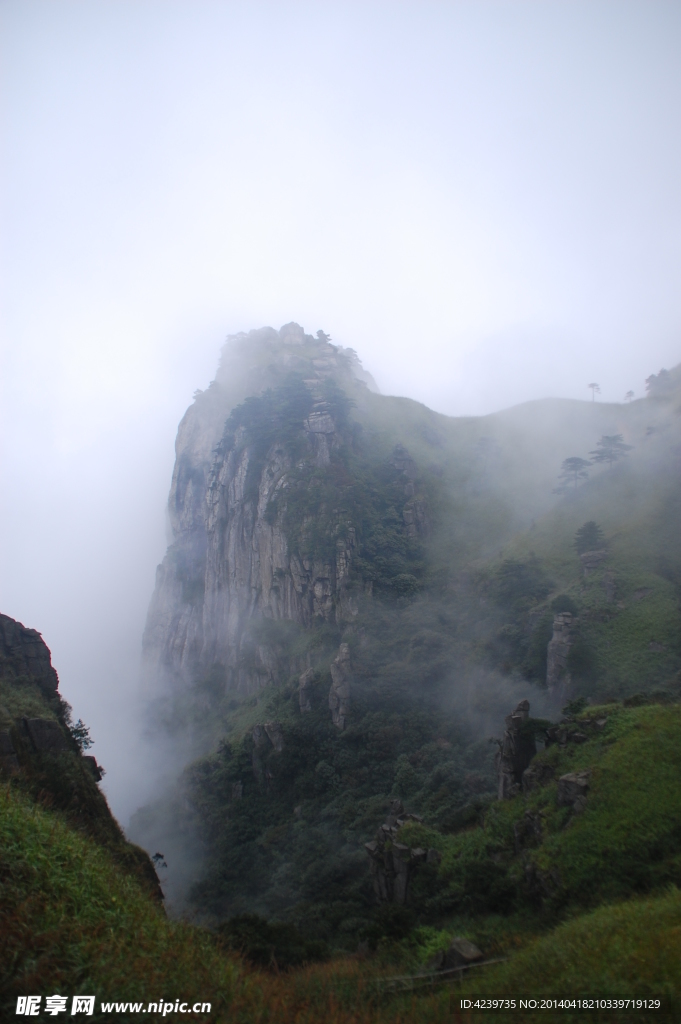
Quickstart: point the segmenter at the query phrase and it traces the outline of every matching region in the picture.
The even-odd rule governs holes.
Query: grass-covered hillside
[[[168,919],[147,888],[88,835],[68,822],[65,812],[46,808],[6,779],[0,791],[0,1014],[14,1019],[17,997],[29,993],[51,995],[95,994],[94,1020],[157,1020],[184,1002],[189,1019],[268,1024],[434,1024],[447,1019],[490,1021],[498,1015],[452,1013],[461,999],[482,997],[665,998],[665,1006],[681,997],[681,902],[679,896],[678,784],[681,716],[678,704],[591,707],[566,724],[567,739],[539,754],[533,766],[542,783],[525,795],[489,806],[480,823],[441,833],[413,822],[402,829],[406,841],[429,843],[443,854],[439,865],[416,879],[412,908],[383,908],[360,954],[285,969],[284,960],[298,938],[287,928],[265,930],[257,920],[214,932]],[[420,977],[439,950],[446,949],[454,934],[476,942],[487,959],[509,958],[459,983],[421,986]],[[579,811],[559,804],[557,775],[587,770],[591,772],[584,805]],[[677,1019],[674,1014],[605,1010],[586,1019],[611,1022]],[[396,975],[413,976],[414,990],[398,991],[389,979]],[[584,1014],[543,1012],[548,1021],[584,1020]],[[503,1017],[516,1022],[531,1019],[519,1010]]]

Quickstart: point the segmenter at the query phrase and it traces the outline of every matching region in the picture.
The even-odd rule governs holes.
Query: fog
[[[287,3],[6,0],[0,5],[2,176],[2,375],[0,610],[42,631],[61,677],[61,691],[91,728],[113,810],[125,820],[152,786],[157,755],[146,757],[137,702],[140,640],[156,567],[165,549],[164,505],[171,478],[175,429],[195,390],[210,383],[225,334],[293,320],[356,350],[384,393],[409,395],[448,415],[479,414],[547,395],[589,399],[588,382],[599,381],[602,401],[619,402],[630,388],[641,397],[647,375],[681,360],[681,143],[679,138],[681,10],[674,2],[649,2]]]

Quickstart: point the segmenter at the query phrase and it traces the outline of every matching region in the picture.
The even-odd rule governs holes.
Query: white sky
[[[484,412],[546,394],[588,398],[587,383],[598,380],[605,401],[620,401],[629,387],[642,396],[646,375],[681,361],[681,7],[676,0],[506,0],[458,2],[209,2],[205,0],[0,0],[0,181],[2,378],[0,609],[43,632],[61,676],[63,693],[92,727],[115,810],[130,810],[134,761],[127,748],[141,632],[156,565],[164,551],[163,507],[171,473],[175,427],[195,388],[208,385],[225,334],[294,320],[356,349],[384,392],[407,394],[447,413]]]

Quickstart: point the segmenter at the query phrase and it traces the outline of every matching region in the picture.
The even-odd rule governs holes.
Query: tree
[[[633,400],[634,396],[634,391],[630,390],[624,395],[624,400],[630,402]]]
[[[669,371],[665,369],[661,369],[657,375],[653,374],[646,379],[646,391],[649,393],[649,397],[659,397],[668,394],[672,391],[672,380]]]
[[[576,532],[574,544],[579,554],[599,549],[603,543],[603,533],[601,527],[594,521],[588,521],[580,528]]]
[[[614,462],[626,456],[627,451],[632,450],[633,446],[625,444],[623,440],[623,435],[620,434],[616,435],[604,435],[597,444],[597,449],[589,453],[593,457],[591,462],[598,463],[608,463],[610,468]]]
[[[591,383],[587,386],[592,390],[592,401],[595,401],[595,393],[601,394],[601,390],[598,383]]]
[[[578,457],[570,457],[563,461],[561,468],[560,480],[573,482],[575,488],[577,488],[578,480],[582,480],[588,477],[587,467],[591,465],[591,461]]]
[[[331,342],[331,336],[327,334],[323,330],[317,330],[316,335],[319,341],[326,342]]]

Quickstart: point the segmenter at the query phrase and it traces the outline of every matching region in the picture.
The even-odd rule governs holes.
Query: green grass
[[[168,921],[162,909],[94,843],[68,826],[57,813],[46,811],[6,785],[0,791],[0,1007],[5,1014],[14,1014],[17,995],[31,993],[96,994],[98,999],[133,1000],[161,997],[165,999],[203,997],[223,1006],[232,998],[239,976],[239,968],[218,953],[210,936],[181,923]]]
[[[340,960],[277,977],[252,972],[222,951],[210,934],[182,922],[169,922],[132,880],[123,875],[85,839],[74,833],[56,816],[3,789],[0,793],[1,883],[0,975],[1,1009],[13,1016],[18,993],[95,993],[99,999],[150,1001],[157,998],[211,1001],[211,1020],[311,1024],[324,1020],[326,1024],[384,1022],[436,1022],[446,1017],[450,992],[399,997],[375,996],[376,964],[370,961]],[[681,894],[676,889],[663,896],[605,907],[564,924],[516,954],[511,963],[488,972],[463,988],[460,994],[520,994],[677,995],[680,987]],[[442,937],[434,933],[421,936],[428,953],[443,945]],[[549,1019],[572,1020],[563,1015]]]
[[[531,904],[536,908],[538,928],[567,908],[587,908],[636,893],[649,892],[668,884],[681,884],[681,705],[626,707],[612,705],[604,709],[589,708],[581,720],[607,713],[607,726],[583,744],[571,743],[563,750],[556,745],[538,755],[535,764],[551,764],[556,778],[571,771],[592,770],[586,809],[579,815],[557,804],[557,780],[528,795],[489,805],[484,824],[448,835],[415,823],[405,826],[402,840],[412,846],[432,847],[440,851],[439,883],[432,905],[442,913],[482,914],[491,912],[514,913]],[[542,818],[541,842],[524,841],[519,850],[513,828],[520,825],[527,811]],[[572,728],[589,728],[578,720]]]
[[[559,925],[553,932],[536,940],[506,963],[468,982],[455,994],[459,997],[478,995],[518,997],[522,996],[583,997],[662,997],[673,1000],[676,1008],[673,1020],[678,1020],[681,991],[681,892],[674,888],[664,894],[605,906]],[[627,1015],[617,1012],[605,1011],[598,1015],[564,1012],[541,1014],[536,1019],[568,1022],[585,1020],[646,1022],[671,1018],[646,1011]],[[503,1021],[525,1021],[529,1015],[520,1013],[503,1015]],[[474,1017],[477,1022],[499,1018],[488,1013]]]

